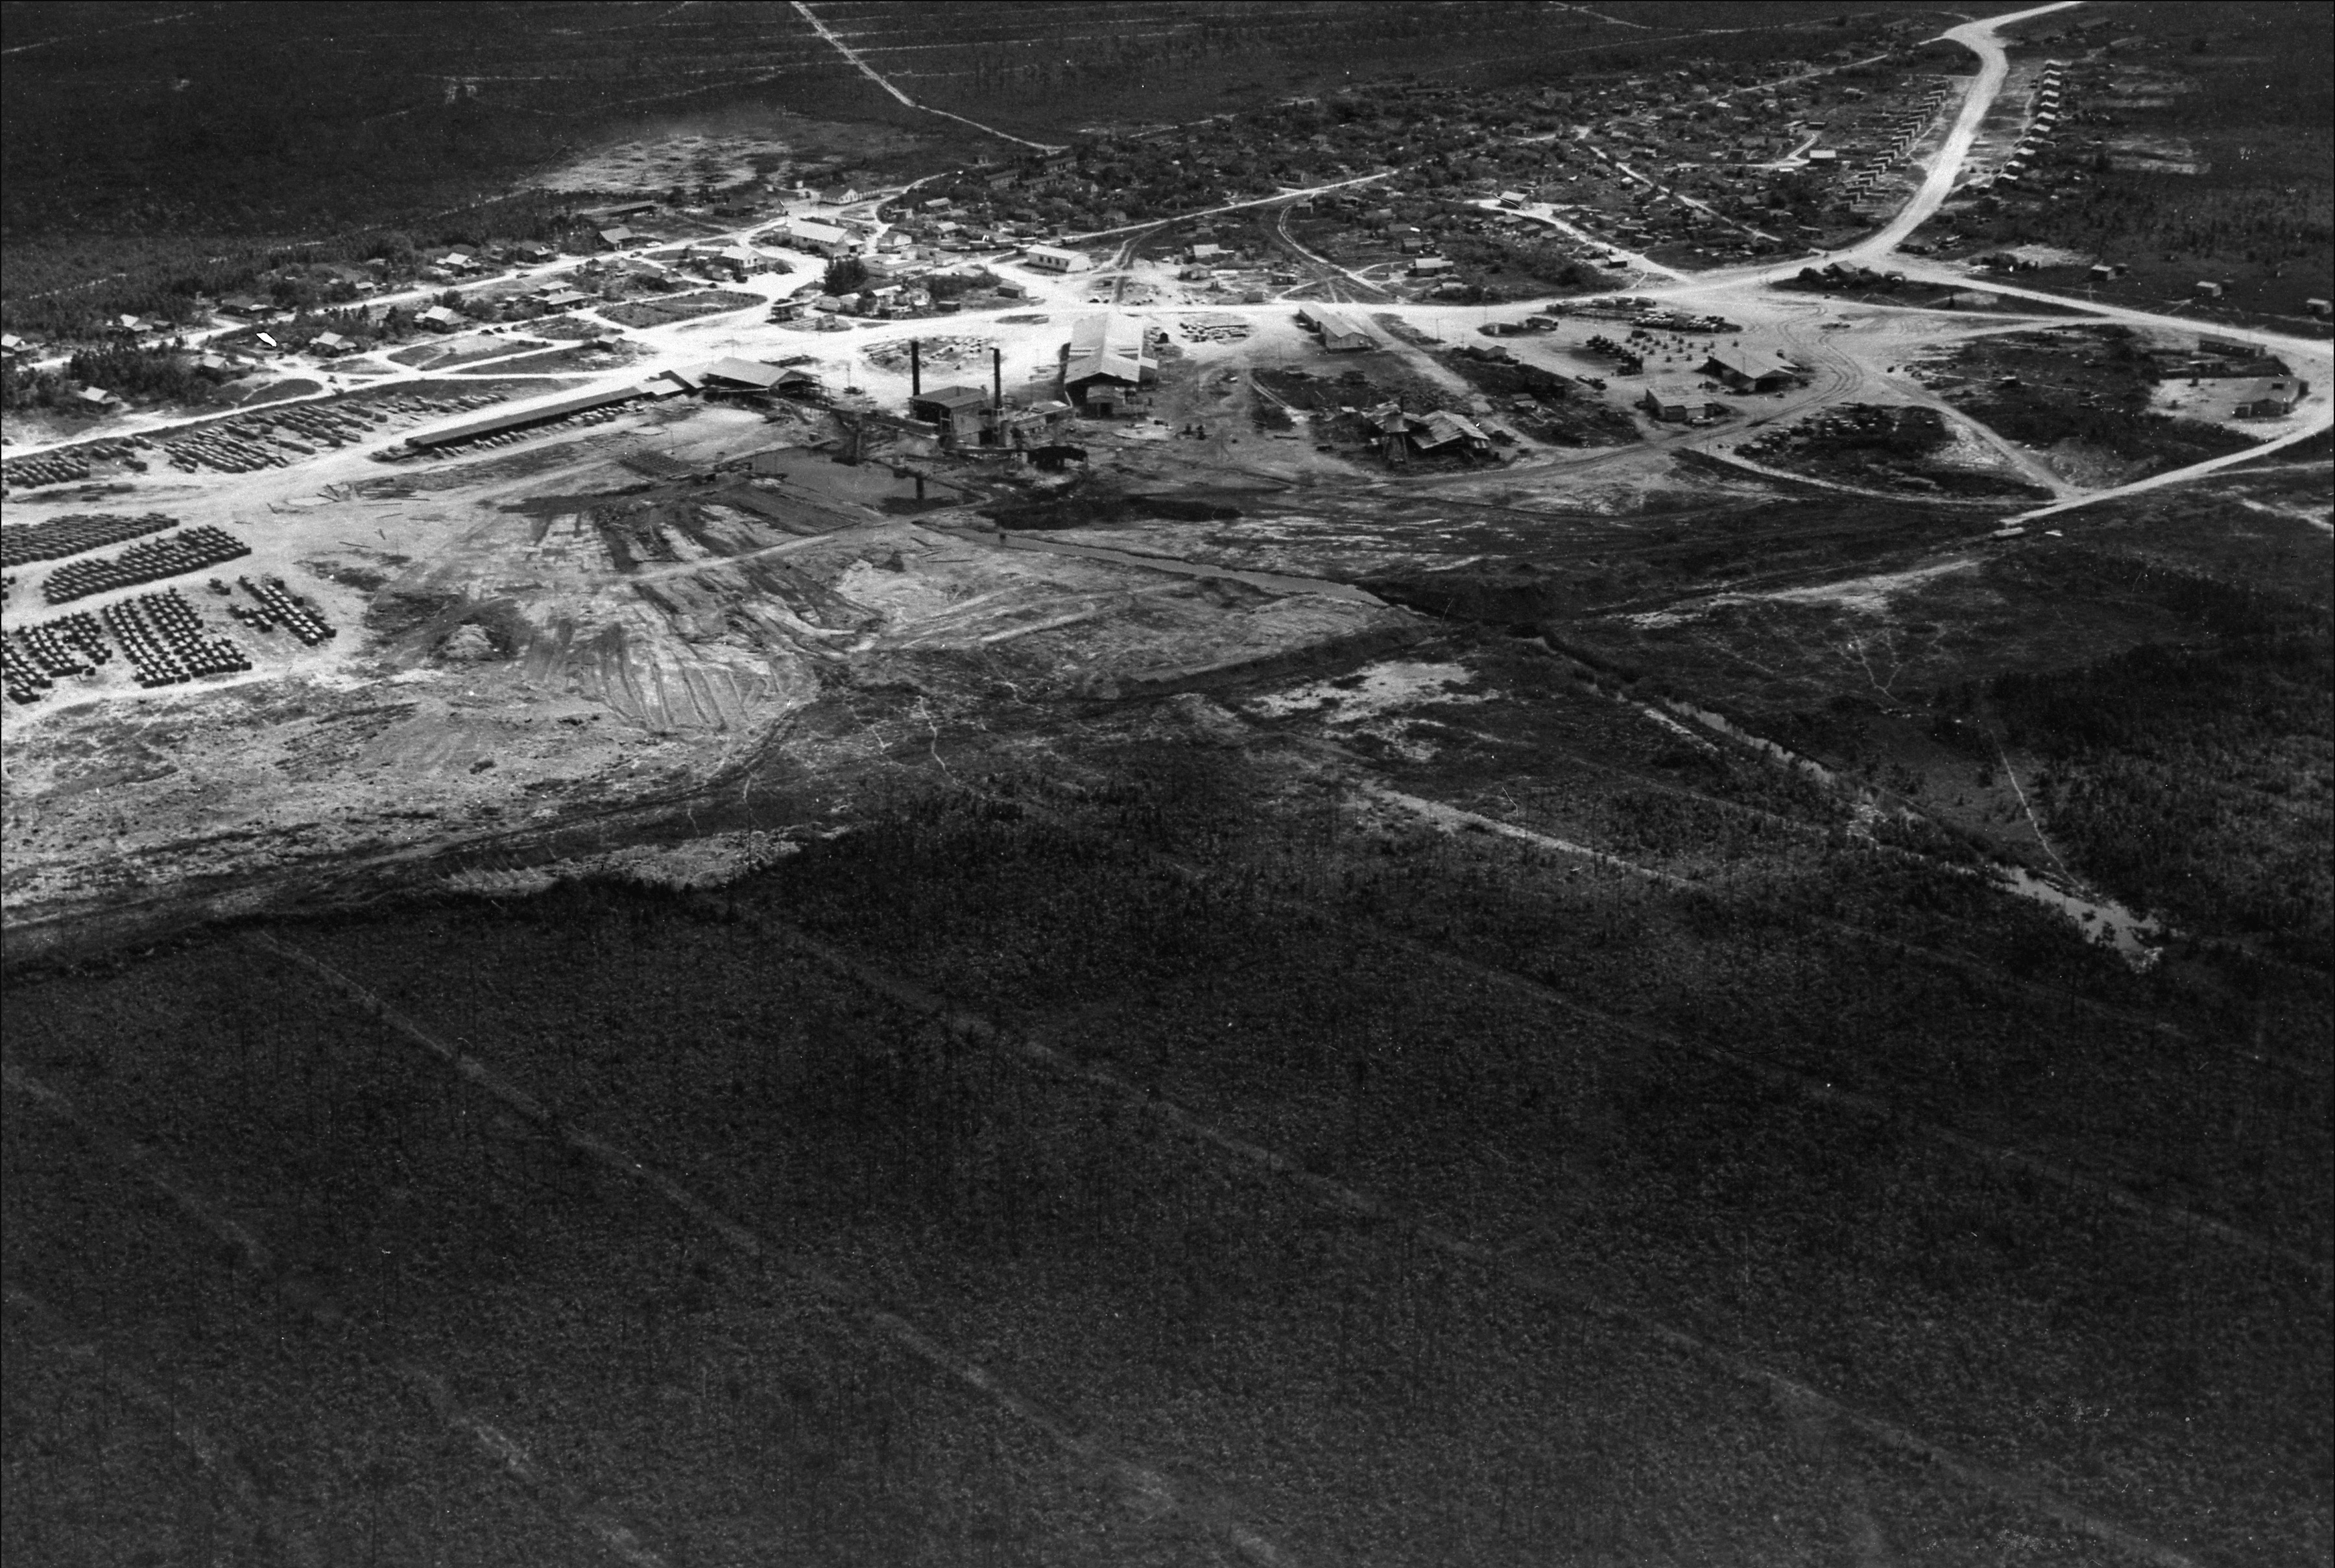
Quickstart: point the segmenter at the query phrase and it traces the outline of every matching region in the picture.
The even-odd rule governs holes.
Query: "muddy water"
[[[946,485],[879,463],[847,465],[806,449],[779,452],[771,456],[786,485],[821,498],[853,502],[887,511],[908,511],[953,504],[962,499],[963,493]]]
[[[2079,895],[2041,879],[2021,867],[1997,864],[1991,869],[1996,881],[2008,891],[2058,910],[2081,924],[2093,940],[2110,945],[2135,969],[2147,969],[2158,959],[2165,929],[2159,921],[2137,914],[2111,900]]]
[[[1231,579],[1278,595],[1311,594],[1355,604],[1381,606],[1384,602],[1359,587],[1335,581],[1284,574],[1232,568],[1164,557],[1137,554],[1104,547],[1071,543],[1000,530],[995,535],[979,534],[974,536],[1007,548],[1032,550],[1098,559],[1191,576]]]

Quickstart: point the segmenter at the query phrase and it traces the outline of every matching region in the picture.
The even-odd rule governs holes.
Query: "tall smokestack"
[[[1002,409],[1002,349],[993,347],[993,414]]]
[[[917,340],[912,338],[909,344],[912,387],[912,398],[921,396],[921,377],[919,344]]]

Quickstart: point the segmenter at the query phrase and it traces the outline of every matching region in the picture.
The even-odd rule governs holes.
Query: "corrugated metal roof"
[[[415,432],[406,438],[408,445],[419,448],[435,447],[538,423],[626,401],[641,394],[639,388],[628,387],[615,391],[586,393],[477,419],[436,430]]]
[[[1073,324],[1064,374],[1066,383],[1106,376],[1137,385],[1155,366],[1145,350],[1144,331],[1140,324],[1117,315],[1101,315],[1081,318]]]
[[[1420,445],[1441,445],[1453,440],[1464,438],[1478,441],[1488,441],[1489,438],[1485,431],[1469,420],[1446,411],[1435,411],[1426,415],[1419,422],[1424,426],[1425,435]]]
[[[810,219],[797,218],[790,221],[785,231],[789,237],[820,244],[849,244],[853,237],[849,230],[838,226]]]
[[[1371,338],[1369,331],[1350,316],[1335,309],[1317,305],[1307,305],[1301,309],[1301,318],[1322,333],[1325,340],[1332,338],[1359,337]]]
[[[2305,394],[2305,383],[2294,378],[2266,378],[2240,383],[2237,389],[2237,402],[2279,401],[2291,403],[2300,401]]]
[[[1788,377],[1791,368],[1782,361],[1762,361],[1748,352],[1730,349],[1716,349],[1709,352],[1707,363],[1718,366],[1722,372],[1754,381],[1775,377]]]
[[[700,373],[704,379],[719,381],[766,389],[778,383],[785,373],[775,367],[734,357],[724,357],[702,367]]]
[[[990,393],[979,388],[967,385],[956,385],[935,389],[920,393],[911,398],[911,402],[935,404],[952,410],[986,406],[990,399]]]

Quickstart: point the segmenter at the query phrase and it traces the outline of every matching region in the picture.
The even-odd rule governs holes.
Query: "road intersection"
[[[1953,190],[2009,73],[2001,28],[2078,3],[2056,3],[1957,25],[1942,35],[1973,52],[1980,63],[1953,124],[1918,190],[1883,228],[1837,251],[1690,275],[1623,252],[1641,268],[1640,297],[1772,325],[1820,375],[1802,394],[1685,439],[1720,450],[1746,428],[1823,402],[1853,401],[1877,378],[1873,368],[1793,324],[1808,308],[1838,312],[1841,308],[1777,295],[1770,286],[1826,260],[1860,267],[1887,265],[1908,278],[1952,286],[1970,282],[1966,273],[1898,253],[1898,247],[1933,217]],[[1384,180],[1396,171],[1383,171],[1226,204],[1197,213],[1069,237],[1071,241],[1118,238],[1116,265],[1094,275],[1039,281],[1020,318],[1031,326],[1009,331],[980,315],[862,323],[846,338],[727,318],[628,331],[634,356],[620,372],[589,377],[583,390],[613,391],[665,370],[705,362],[718,340],[725,352],[818,352],[832,342],[855,354],[843,367],[845,385],[854,382],[857,352],[894,339],[978,329],[996,335],[1012,357],[1046,357],[1032,312],[1077,309],[1099,284],[1120,292],[1141,237],[1190,218],[1276,206],[1286,210],[1317,194]],[[2054,482],[2055,501],[2030,516],[2049,515],[2199,479],[2313,437],[2335,425],[2329,391],[2335,369],[2328,344],[2259,328],[2217,327],[2216,332],[2287,357],[2311,387],[2301,418],[2260,446],[2124,485],[2078,494]],[[1261,327],[1288,315],[1290,297],[1326,283],[1382,295],[1382,287],[1287,238],[1289,248],[1317,272],[1262,305],[1197,302],[1187,308],[1248,316]],[[2175,333],[2195,333],[2195,323],[2120,305],[2090,304],[1989,281],[1986,291],[2005,300],[2048,303],[2060,319],[2101,321]],[[320,379],[360,371],[367,386],[427,377],[377,353],[356,363],[325,363],[305,373]],[[818,257],[789,255],[792,274],[748,279],[740,288],[775,300],[796,293],[823,264]],[[1424,324],[1449,315],[1448,305],[1385,300],[1371,308]],[[503,275],[497,286],[523,285],[573,271],[572,256]],[[767,218],[697,241],[708,247],[769,238]],[[1533,468],[1554,477],[1608,453],[1536,461]],[[372,305],[421,304],[440,290],[415,288],[369,301]],[[119,423],[107,432],[166,434],[166,421]],[[2031,477],[2037,465],[1986,431],[1983,437]],[[663,241],[612,253],[611,261],[637,259],[672,246]],[[225,325],[188,334],[189,344],[207,343],[243,328]],[[329,400],[345,388],[330,387],[282,403]],[[544,395],[563,398],[580,389],[568,375]],[[881,194],[867,208],[873,213],[913,186]],[[1887,307],[1857,307],[1859,320],[1884,317]],[[60,440],[16,449],[21,456],[68,442]],[[469,373],[492,369],[490,359],[464,365]],[[514,347],[510,358],[541,349]]]

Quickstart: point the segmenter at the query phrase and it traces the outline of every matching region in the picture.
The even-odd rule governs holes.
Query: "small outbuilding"
[[[1714,402],[1693,382],[1673,379],[1654,382],[1649,384],[1640,401],[1640,406],[1652,417],[1662,422],[1685,422],[1700,419],[1723,416],[1728,411],[1723,404]]]

